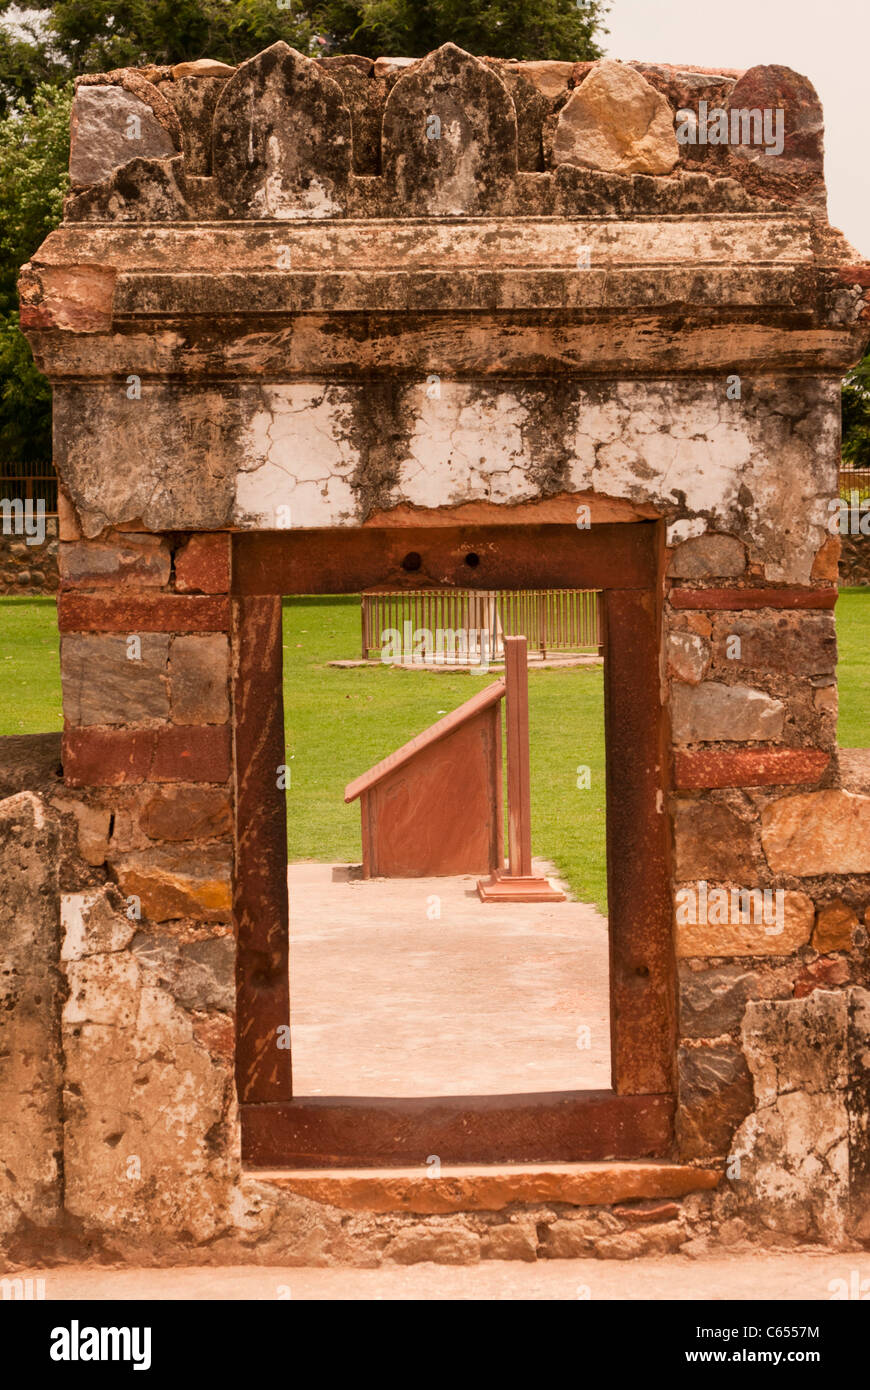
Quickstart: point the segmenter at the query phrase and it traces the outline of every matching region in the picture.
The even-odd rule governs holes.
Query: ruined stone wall
[[[709,534],[685,541],[674,551],[669,573],[676,578],[667,603],[667,668],[675,760],[673,812],[675,862],[676,940],[680,982],[679,1143],[684,1158],[731,1157],[735,1211],[747,1203],[753,1219],[774,1230],[811,1232],[820,1239],[867,1226],[866,1191],[843,1197],[866,1160],[867,1135],[861,1126],[852,1131],[847,1102],[849,999],[862,1000],[868,982],[870,901],[870,786],[841,769],[836,741],[836,642],[833,611],[801,609],[813,591],[753,590],[738,540]],[[733,889],[767,889],[768,917],[754,907],[733,911]],[[825,544],[821,568],[836,565],[836,546]],[[852,1056],[853,1079],[865,1068],[859,1051]]]
[[[16,595],[48,594],[56,592],[58,585],[58,523],[56,517],[45,517],[45,540],[30,545],[25,535],[0,533],[0,594]]]
[[[11,970],[38,938],[43,1005],[24,992],[4,1022],[45,1036],[44,1099],[15,1140],[3,1211],[12,1256],[34,1232],[61,1232],[98,1250],[158,1252],[165,1259],[394,1259],[630,1253],[761,1233],[838,1243],[868,1239],[867,1036],[870,787],[836,746],[836,540],[828,526],[837,486],[840,375],[867,343],[869,272],[824,220],[819,103],[805,79],[773,66],[742,75],[677,71],[660,65],[482,64],[449,45],[417,63],[306,59],[279,45],[240,68],[128,71],[80,81],[74,114],[73,187],[65,222],[22,272],[22,323],[54,384],[57,466],[64,485],[59,551],[64,783],[0,806],[29,839],[76,835],[75,864],[31,890],[57,902],[23,934],[4,919]],[[695,1166],[701,1190],[679,1203],[650,1205],[637,1185],[620,1202],[532,1201],[454,1216],[425,1202],[399,1216],[324,1205],[323,1195],[242,1172],[234,1085],[233,800],[231,676],[239,649],[231,624],[230,531],[296,528],[349,528],[498,518],[522,504],[544,520],[659,521],[667,539],[660,584],[663,745],[659,808],[672,824],[674,948],[680,978],[675,1161]],[[751,147],[678,144],[676,111],[705,101],[786,108],[784,148],[776,160]],[[731,903],[730,893],[767,892],[778,916],[766,918]],[[11,1179],[50,1143],[53,1155],[20,1198]]]
[[[867,1239],[866,1057],[870,1041],[870,993],[857,988],[789,995],[782,962],[770,961],[770,975],[745,958],[743,977],[708,976],[693,997],[694,1017],[720,1039],[706,1072],[720,1081],[728,1068],[727,1051],[742,1044],[755,1082],[756,1102],[731,1142],[732,1119],[718,1146],[729,1153],[729,1178],[716,1188],[718,1161],[696,1160],[697,1182],[657,1164],[592,1165],[573,1174],[540,1171],[520,1201],[509,1169],[497,1168],[487,1182],[384,1175],[373,1194],[353,1176],[247,1173],[242,1169],[232,1073],[232,957],[199,916],[152,922],[130,919],[127,901],[98,857],[84,805],[48,765],[36,778],[31,756],[19,756],[14,779],[38,785],[0,801],[0,869],[16,886],[0,903],[0,1058],[0,1113],[0,1269],[71,1259],[307,1265],[557,1259],[589,1255],[608,1260],[679,1251],[692,1257],[714,1247],[775,1239],[780,1245],[810,1241],[848,1249]],[[704,1141],[716,1126],[695,1113]]]

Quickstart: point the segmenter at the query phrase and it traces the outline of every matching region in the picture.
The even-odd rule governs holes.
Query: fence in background
[[[600,591],[575,589],[503,591],[450,589],[363,593],[361,606],[362,654],[365,659],[381,655],[389,631],[400,633],[404,647],[413,650],[413,633],[422,629],[432,634],[433,643],[437,633],[487,632],[487,652],[492,658],[503,655],[503,636],[526,635],[530,652],[568,652],[601,649]],[[441,646],[446,661],[463,659],[456,639],[442,638]],[[405,639],[405,624],[410,624],[411,643]]]
[[[0,461],[0,497],[12,500],[18,498],[25,502],[43,500],[46,515],[55,515],[57,511],[57,476],[50,464],[41,464],[28,467],[16,461]]]
[[[839,474],[839,495],[848,501],[852,492],[857,492],[860,500],[870,498],[870,469],[840,469]]]

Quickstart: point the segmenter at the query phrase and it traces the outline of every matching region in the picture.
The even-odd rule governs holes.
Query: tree
[[[522,59],[558,59],[572,61],[598,58],[602,51],[596,41],[608,5],[602,0],[495,0],[359,0],[340,0],[317,7],[317,18],[331,38],[336,51],[359,53],[367,57],[383,54],[420,57],[449,40],[476,55]]]
[[[516,58],[581,60],[601,56],[596,36],[601,31],[608,0],[31,0],[32,10],[45,13],[42,24],[29,24],[30,39],[21,39],[4,56],[0,50],[0,76],[27,86],[27,56],[32,56],[44,77],[52,63],[65,64],[73,75],[127,65],[164,64],[205,57],[238,63],[281,38],[303,52],[334,51],[419,57],[450,40],[476,54]],[[8,9],[11,0],[0,0],[0,10]]]
[[[277,0],[31,0],[39,9],[51,11],[45,27],[52,43],[73,74],[103,71],[118,67],[168,64],[208,57],[236,65],[281,38],[304,52],[312,51],[316,27],[311,12],[297,0],[282,4]]]
[[[22,99],[0,122],[0,457],[21,463],[51,458],[50,387],[34,365],[29,347],[18,326],[16,285],[19,269],[61,219],[63,199],[68,185],[67,171],[72,87],[68,82],[64,86],[38,85],[30,103]]]
[[[842,456],[844,464],[859,469],[870,470],[870,352],[845,378],[842,390],[842,405],[843,437]]]

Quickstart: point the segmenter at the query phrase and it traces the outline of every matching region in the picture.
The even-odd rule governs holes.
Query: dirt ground
[[[870,1300],[870,1255],[810,1250],[771,1253],[752,1250],[723,1253],[692,1260],[681,1256],[645,1258],[627,1262],[590,1259],[544,1261],[533,1264],[494,1261],[475,1266],[451,1267],[431,1264],[373,1269],[248,1267],[105,1270],[70,1266],[57,1269],[18,1271],[16,1277],[43,1277],[45,1300],[135,1299],[176,1300],[429,1301],[676,1300],[830,1300],[838,1293]]]
[[[293,1073],[295,1095],[384,1096],[474,1095],[609,1088],[610,1082],[607,922],[593,906],[574,901],[551,904],[493,905],[480,902],[474,877],[368,880],[348,877],[348,866],[297,862],[289,870]],[[535,860],[535,871],[558,881],[549,864]]]

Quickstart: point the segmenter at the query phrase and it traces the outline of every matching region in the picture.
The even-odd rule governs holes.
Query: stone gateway
[[[628,1256],[773,1234],[847,1247],[870,1241],[868,912],[870,908],[870,788],[865,763],[837,749],[835,612],[839,539],[829,525],[838,472],[840,381],[870,337],[870,269],[826,221],[820,105],[808,80],[779,66],[716,74],[648,64],[480,61],[450,44],[408,65],[337,56],[313,61],[279,43],[234,70],[214,64],[118,71],[79,79],[73,114],[70,195],[63,220],[21,272],[21,324],[54,390],[55,461],[61,481],[58,602],[64,703],[63,742],[10,740],[1,754],[0,1250],[8,1266],[44,1257],[317,1264]],[[610,1091],[403,1102],[293,1097],[290,1067],[285,802],[274,775],[282,759],[280,596],[409,586],[600,589],[603,594],[614,1079]],[[676,124],[703,111],[773,113],[774,146],[680,140]],[[737,914],[677,910],[702,892]],[[774,915],[742,911],[749,894],[779,906]]]

